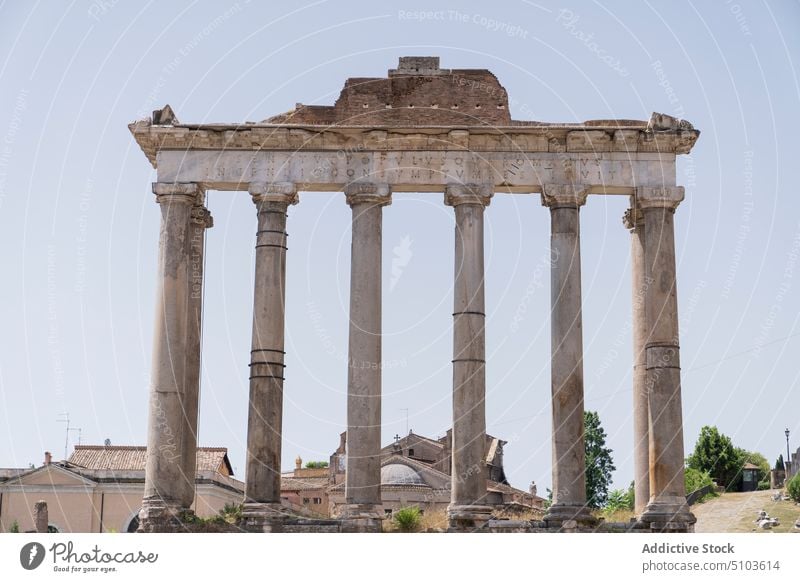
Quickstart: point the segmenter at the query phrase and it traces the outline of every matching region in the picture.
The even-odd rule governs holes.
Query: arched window
[[[126,526],[122,529],[126,533],[134,533],[138,530],[139,524],[139,510],[137,510],[129,519]]]

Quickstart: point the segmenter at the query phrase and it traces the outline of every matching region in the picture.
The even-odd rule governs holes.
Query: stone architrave
[[[544,518],[548,525],[559,527],[566,522],[591,523],[593,519],[587,507],[584,456],[584,399],[581,277],[579,208],[586,202],[589,189],[586,185],[562,184],[548,184],[543,187],[542,204],[550,209],[551,217],[551,375],[553,439],[553,502]]]
[[[382,260],[382,207],[391,203],[391,192],[387,184],[355,182],[345,189],[346,200],[352,211],[352,227],[347,412],[347,457],[345,503],[342,513],[344,531],[380,531],[383,516],[381,496],[380,464],[381,458],[382,299],[381,294]]]
[[[648,396],[650,499],[640,518],[653,531],[692,531],[696,520],[686,502],[684,476],[684,454],[682,416],[675,250],[673,218],[675,210],[684,197],[684,187],[639,187],[636,192],[636,203],[643,213],[645,226],[644,251],[645,278],[653,283],[646,285],[644,307],[647,332],[645,342],[645,390]]]
[[[485,455],[485,401],[486,383],[484,265],[484,210],[493,195],[493,185],[465,185],[456,184],[445,187],[445,204],[455,209],[455,264],[453,330],[453,407],[451,501],[448,511],[449,528],[454,531],[470,531],[481,527],[491,517],[491,508],[486,501],[486,489],[487,473]]]
[[[296,187],[291,183],[250,183],[249,190],[257,209],[258,223],[256,250],[255,279],[250,376],[245,503],[243,513],[246,529],[254,531],[280,531],[285,512],[281,506],[280,490],[281,484],[282,418],[283,409],[286,266],[286,222],[288,206],[298,202]]]

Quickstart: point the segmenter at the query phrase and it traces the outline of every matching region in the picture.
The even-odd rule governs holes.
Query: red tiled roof
[[[140,446],[113,446],[77,445],[68,460],[68,464],[93,470],[138,471],[144,471],[146,462],[146,447]],[[224,473],[233,476],[233,471],[227,456],[227,448],[221,447],[198,447],[197,452],[197,471],[210,471]]]
[[[325,489],[329,483],[328,477],[313,477],[299,478],[282,476],[281,481],[281,491],[299,491],[321,489]]]

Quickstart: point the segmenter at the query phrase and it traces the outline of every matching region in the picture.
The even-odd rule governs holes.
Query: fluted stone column
[[[280,500],[283,393],[284,379],[284,348],[286,245],[286,221],[288,205],[299,202],[294,183],[251,183],[249,189],[257,209],[258,221],[256,255],[248,420],[245,501],[243,510],[244,528],[253,531],[279,531],[284,514]]]
[[[645,259],[644,254],[645,234],[644,217],[641,210],[633,204],[631,209],[627,210],[623,219],[624,224],[631,232],[632,321],[633,353],[633,371],[632,375],[633,397],[634,461],[634,514],[640,516],[649,500],[649,460],[648,397],[646,389],[646,369],[645,346],[647,331],[644,305],[645,293],[650,281],[645,274]]]
[[[553,436],[553,502],[545,516],[548,525],[568,527],[594,521],[586,505],[584,430],[584,403],[581,274],[579,210],[586,200],[588,188],[581,185],[548,184],[543,186],[542,202],[551,211],[551,380]]]
[[[449,529],[457,531],[471,531],[483,525],[491,516],[491,507],[486,504],[487,470],[486,466],[485,389],[485,307],[484,284],[484,210],[494,193],[491,185],[447,185],[445,193],[445,204],[455,208],[455,268],[453,330],[453,408],[451,502],[448,508]]]
[[[189,510],[191,503],[186,492],[194,486],[194,468],[187,470],[186,464],[191,455],[190,449],[196,445],[189,418],[195,415],[194,428],[196,431],[196,403],[193,410],[189,384],[192,374],[189,369],[200,354],[189,353],[196,347],[194,343],[190,346],[191,251],[188,242],[192,209],[202,203],[202,191],[196,183],[153,183],[153,189],[162,214],[159,249],[158,280],[148,423],[148,432],[144,495],[140,515],[140,531],[152,532],[173,531],[180,527],[180,513]]]
[[[345,504],[341,512],[343,531],[380,531],[383,517],[380,480],[381,434],[382,319],[381,298],[382,207],[391,203],[391,194],[388,184],[354,183],[345,188],[346,199],[352,210],[352,228],[347,413],[347,454]]]
[[[684,479],[684,452],[683,441],[675,255],[673,216],[675,210],[684,197],[684,189],[680,187],[639,187],[636,191],[636,202],[643,212],[645,225],[645,243],[644,248],[645,276],[653,282],[646,287],[644,306],[647,330],[645,345],[646,359],[646,391],[648,395],[649,425],[650,498],[640,520],[656,531],[692,531],[695,520],[686,503]]]
[[[204,207],[201,197],[191,210],[188,235],[184,243],[188,246],[189,264],[189,287],[187,333],[186,386],[186,393],[184,410],[186,427],[186,443],[182,458],[183,474],[188,477],[184,480],[184,491],[180,501],[182,507],[190,507],[194,504],[197,451],[197,438],[201,369],[203,277],[205,241],[205,230],[213,226],[213,219],[210,212]]]

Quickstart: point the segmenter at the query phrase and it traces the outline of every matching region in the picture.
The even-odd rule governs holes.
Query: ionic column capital
[[[152,185],[152,190],[156,197],[156,200],[159,204],[163,202],[175,202],[189,204],[198,204],[202,205],[204,191],[200,184],[191,182],[187,183],[176,182],[172,183],[168,182],[154,182]]]
[[[391,189],[389,184],[383,183],[359,182],[354,182],[346,185],[344,189],[347,204],[352,207],[355,204],[368,203],[375,205],[382,206],[391,204]]]
[[[467,204],[480,205],[484,207],[489,205],[494,192],[494,186],[491,184],[449,184],[445,187],[444,202],[446,205],[454,207],[463,204]]]
[[[541,204],[552,209],[561,207],[578,208],[585,204],[589,193],[590,186],[582,184],[542,184]]]
[[[644,223],[644,217],[642,210],[635,206],[633,206],[626,210],[622,218],[623,226],[630,231]]]
[[[251,195],[254,203],[258,205],[265,202],[278,202],[287,204],[287,206],[297,204],[299,201],[296,184],[291,182],[251,182],[248,187],[248,191]]]
[[[674,211],[680,203],[684,200],[685,194],[685,189],[681,186],[671,186],[669,187],[637,187],[635,197],[637,207],[641,209],[658,208],[665,208]]]
[[[214,226],[213,218],[209,210],[202,205],[194,205],[191,210],[191,221],[195,224],[201,225],[205,228],[210,228]]]

